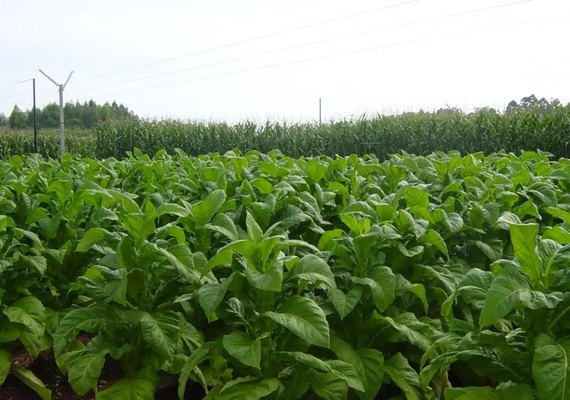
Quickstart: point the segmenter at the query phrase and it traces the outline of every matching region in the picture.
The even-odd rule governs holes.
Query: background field
[[[484,110],[469,114],[454,110],[441,110],[437,113],[417,113],[316,124],[289,124],[268,122],[263,125],[247,122],[235,125],[220,123],[186,123],[171,121],[140,121],[134,120],[103,123],[94,130],[66,130],[67,145],[70,153],[98,158],[113,157],[123,157],[135,147],[148,154],[163,149],[172,154],[177,147],[192,155],[206,154],[212,152],[223,152],[238,148],[243,151],[255,150],[265,152],[277,149],[292,157],[322,155],[374,154],[381,160],[386,159],[387,155],[403,151],[412,154],[425,155],[435,151],[457,150],[464,154],[472,152],[482,152],[487,154],[501,150],[518,153],[524,150],[543,150],[551,153],[556,157],[570,157],[570,105],[544,108],[534,107],[501,114],[493,110]],[[33,137],[32,130],[0,131],[0,157],[33,151]],[[56,130],[41,130],[39,137],[39,151],[43,156],[57,157],[59,144]]]

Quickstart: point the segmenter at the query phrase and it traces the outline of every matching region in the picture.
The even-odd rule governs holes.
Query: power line
[[[213,79],[226,76],[274,68],[325,59],[367,52],[382,49],[391,48],[415,44],[427,41],[427,37],[419,39],[377,46],[368,47],[349,51],[324,55],[285,62],[231,71],[223,73],[171,82],[149,86],[122,90],[111,92],[95,94],[94,97],[108,96],[117,94],[140,91],[170,86],[199,81]],[[517,26],[557,19],[552,17],[550,18],[539,18],[515,23],[505,24],[479,29],[453,33],[442,36],[444,37],[450,37],[484,32],[513,26]],[[570,15],[566,15],[561,18],[570,17]]]
[[[117,85],[141,81],[155,78],[199,69],[257,57],[307,47],[363,36],[403,27],[459,17],[487,11],[499,8],[510,7],[531,1],[533,0],[523,0],[505,4],[469,10],[462,12],[432,18],[422,19],[402,24],[393,25],[372,30],[315,41],[266,51],[227,59],[176,70],[159,73],[122,81],[115,83],[78,90],[72,93],[80,93],[88,91],[112,87]]]
[[[149,86],[124,90],[94,95],[97,96],[104,96],[122,93],[145,90],[191,82],[216,78],[231,75],[262,70],[284,66],[298,64],[318,60],[342,56],[365,52],[379,49],[397,47],[425,41],[425,39],[416,39],[418,40],[413,40],[391,44],[371,47],[348,51],[340,53],[336,53],[318,56],[297,60],[249,68],[232,71],[208,76],[182,80]]]
[[[297,31],[307,29],[340,21],[378,12],[403,6],[421,1],[419,0],[408,0],[403,2],[346,15],[341,16],[312,23],[265,34],[221,45],[200,50],[190,53],[168,58],[153,62],[106,73],[83,79],[76,82],[77,83],[93,80],[117,74],[173,61],[193,56],[236,46],[260,40],[278,36]],[[528,2],[533,0],[524,0]]]
[[[532,0],[520,0],[518,1],[441,16],[413,21],[406,23],[393,25],[372,30],[356,33],[288,47],[228,59],[177,70],[151,75],[110,84],[83,89],[74,92],[77,93],[111,87],[121,84],[139,81],[218,65],[285,51],[343,40],[400,28],[444,20],[491,10],[513,6],[534,1]],[[300,26],[266,34],[206,49],[200,50],[196,52],[111,72],[76,81],[76,84],[100,78],[151,66],[212,51],[231,47],[250,42],[281,35],[292,32],[356,17],[406,5],[420,1],[421,0],[410,0],[404,2],[359,12]],[[0,97],[0,103],[8,103],[2,100],[28,96],[27,92]],[[48,88],[37,90],[44,93]]]

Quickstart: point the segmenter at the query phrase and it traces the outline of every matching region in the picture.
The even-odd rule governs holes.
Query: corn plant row
[[[500,149],[518,154],[525,150],[541,150],[550,152],[556,157],[570,157],[570,106],[557,106],[546,110],[534,108],[502,114],[491,111],[481,111],[469,114],[455,113],[446,114],[428,113],[405,114],[322,124],[295,124],[291,125],[269,122],[263,125],[248,122],[231,126],[224,123],[197,123],[134,121],[105,123],[96,129],[96,133],[76,131],[67,135],[69,152],[96,158],[123,157],[136,147],[145,153],[153,153],[164,148],[172,155],[177,147],[190,155],[196,155],[240,149],[245,152],[255,150],[266,153],[277,148],[291,157],[327,155],[373,154],[382,161],[392,153],[404,151],[411,154],[426,155],[434,151],[447,151],[456,150],[464,154],[475,152],[493,153]],[[32,131],[11,134],[0,134],[0,158],[33,151]],[[45,156],[58,157],[58,139],[56,135],[41,135],[42,141],[39,152]]]
[[[152,399],[164,386],[175,385],[179,398],[230,399],[430,399],[540,399],[566,399],[570,390],[570,244],[570,159],[553,160],[544,152],[467,154],[437,152],[426,156],[394,155],[382,162],[372,156],[292,158],[277,152],[231,152],[192,157],[179,150],[173,156],[162,150],[151,157],[137,150],[120,160],[80,158],[67,155],[55,161],[36,156],[14,156],[0,162],[0,385],[15,376],[30,386],[41,399],[51,399],[53,389],[34,375],[33,362],[25,369],[15,356],[25,351],[31,359],[50,357],[78,396],[93,395],[98,399]],[[100,377],[112,367],[116,379],[109,382]]]

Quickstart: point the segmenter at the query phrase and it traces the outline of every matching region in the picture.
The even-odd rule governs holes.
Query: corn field
[[[437,151],[458,151],[462,154],[480,152],[488,154],[503,150],[516,153],[526,150],[543,150],[551,153],[556,157],[570,157],[570,106],[554,108],[548,111],[533,109],[504,114],[488,111],[481,111],[469,114],[456,113],[442,114],[424,112],[318,124],[314,123],[292,124],[269,122],[261,125],[251,122],[229,125],[225,123],[186,123],[171,121],[131,121],[106,123],[97,127],[95,131],[77,131],[66,134],[67,148],[72,153],[99,158],[113,157],[121,158],[135,148],[150,154],[164,148],[169,154],[179,148],[190,155],[195,155],[239,149],[244,152],[251,150],[266,152],[276,149],[291,157],[326,155],[373,154],[383,161],[390,154],[402,152],[424,155]],[[33,136],[31,132],[21,133],[0,133],[0,157],[33,152]],[[40,134],[39,151],[44,156],[55,157],[58,153],[58,137],[54,134],[46,136]]]

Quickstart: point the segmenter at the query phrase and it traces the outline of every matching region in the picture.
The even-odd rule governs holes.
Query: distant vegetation
[[[112,156],[120,159],[135,148],[150,154],[162,149],[172,154],[178,148],[190,155],[195,155],[239,149],[243,152],[251,150],[266,152],[276,149],[292,157],[323,155],[373,154],[380,159],[386,159],[389,154],[404,152],[420,155],[425,155],[435,151],[459,151],[463,154],[477,152],[488,154],[502,150],[519,154],[525,150],[543,150],[551,153],[556,157],[570,157],[570,105],[563,105],[557,100],[550,101],[529,95],[518,102],[512,101],[503,113],[491,108],[483,108],[471,113],[454,108],[441,109],[435,112],[408,113],[392,116],[379,116],[369,119],[346,120],[321,124],[312,123],[292,124],[269,122],[260,125],[252,122],[229,125],[225,123],[185,123],[173,121],[146,121],[138,119],[124,107],[104,105],[100,109],[123,109],[122,118],[100,118],[101,123],[91,130],[77,130],[66,134],[68,149],[72,153],[101,158]],[[0,138],[0,157],[31,152],[33,147],[31,130],[4,131]],[[46,156],[57,157],[58,151],[57,135],[43,130],[40,135],[39,152]],[[70,126],[73,117],[66,114],[66,126]]]
[[[123,105],[115,102],[99,105],[91,100],[83,103],[67,103],[64,107],[65,123],[66,127],[91,129],[101,123],[111,121],[136,119],[137,117]],[[24,111],[15,105],[9,117],[0,116],[0,127],[6,126],[12,129],[24,129],[33,127],[33,110],[28,110]],[[38,108],[36,112],[37,123],[40,128],[58,128],[60,113],[59,105],[55,103],[51,103],[42,108]]]

